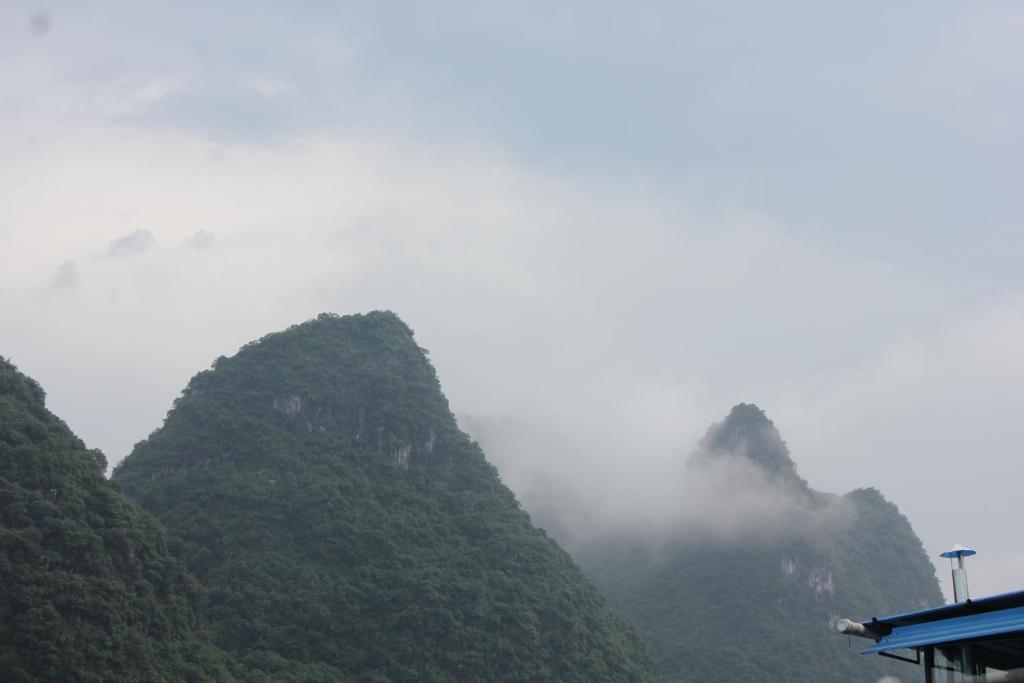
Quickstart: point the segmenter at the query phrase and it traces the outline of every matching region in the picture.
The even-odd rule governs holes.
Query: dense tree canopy
[[[100,451],[88,450],[64,423],[45,409],[43,389],[0,357],[0,670],[3,681],[230,681],[221,656],[196,628],[200,589],[168,547],[165,535],[157,521],[130,502],[116,485],[105,479],[106,462]]]
[[[561,547],[535,527],[475,444],[458,428],[423,349],[415,344],[411,330],[391,312],[356,316],[324,316],[254,342],[193,378],[159,430],[143,441],[115,471],[115,479],[184,544],[188,566],[209,590],[208,618],[215,642],[233,655],[236,675],[245,680],[478,681],[636,681],[653,679],[654,665],[630,627],[614,614]]]

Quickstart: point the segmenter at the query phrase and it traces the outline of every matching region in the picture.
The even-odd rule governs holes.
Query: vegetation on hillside
[[[64,423],[45,409],[43,389],[0,357],[0,669],[2,680],[11,683],[35,681],[230,681],[222,658],[197,629],[196,611],[201,600],[200,589],[168,547],[166,536],[154,518],[137,508],[105,476],[106,462],[100,451],[88,450]]]
[[[690,462],[691,476],[739,462],[737,486],[715,494],[725,498],[764,497],[763,505],[720,507],[759,511],[749,525],[697,526],[593,538],[577,547],[577,559],[613,605],[635,620],[636,630],[613,611],[564,550],[534,525],[477,446],[456,425],[432,367],[407,326],[391,313],[357,316],[326,315],[247,345],[193,378],[159,428],[105,479],[106,461],[46,410],[42,388],[0,358],[0,670],[5,681],[409,681],[660,681],[659,667],[670,681],[872,681],[886,674],[913,677],[909,666],[855,654],[864,642],[848,642],[831,628],[838,617],[868,618],[942,602],[934,571],[907,519],[874,489],[860,489],[840,497],[814,491],[800,478],[781,436],[759,408],[741,404],[710,430]]]
[[[637,681],[655,679],[654,666],[632,629],[611,610],[565,552],[530,521],[475,443],[457,428],[433,370],[408,327],[391,312],[342,317],[326,315],[254,342],[193,378],[163,424],[115,470],[114,479],[183,542],[187,564],[209,591],[207,616],[215,642],[233,655],[234,674],[246,681],[482,681]]]

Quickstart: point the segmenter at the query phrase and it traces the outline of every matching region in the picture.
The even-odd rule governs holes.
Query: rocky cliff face
[[[216,642],[235,657],[236,673],[245,680],[465,680],[641,681],[653,678],[654,666],[632,629],[611,611],[566,553],[530,521],[477,446],[457,427],[433,370],[408,327],[393,314],[381,312],[358,316],[324,316],[248,345],[192,379],[163,424],[116,469],[115,480],[184,542],[187,562],[209,591],[208,619]]]

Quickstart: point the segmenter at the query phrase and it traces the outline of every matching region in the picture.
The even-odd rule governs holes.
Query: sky
[[[157,427],[189,377],[246,342],[325,312],[395,311],[417,331],[457,414],[522,424],[531,457],[496,459],[504,479],[524,501],[550,491],[641,515],[677,493],[667,483],[708,427],[738,402],[756,402],[779,427],[804,478],[815,488],[838,493],[874,485],[908,516],[932,557],[958,542],[980,551],[970,562],[972,592],[981,595],[1024,587],[1024,544],[1018,531],[1024,362],[1024,191],[1024,5],[1013,2],[600,2],[307,2],[29,3],[7,0],[0,9],[0,351],[45,387],[50,408],[114,464]]]

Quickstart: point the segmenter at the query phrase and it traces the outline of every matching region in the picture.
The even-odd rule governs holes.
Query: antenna
[[[967,574],[964,564],[964,558],[977,554],[975,550],[956,544],[948,551],[941,553],[940,557],[949,558],[951,562],[954,597],[954,603],[960,603],[965,602],[970,599],[968,587]]]

